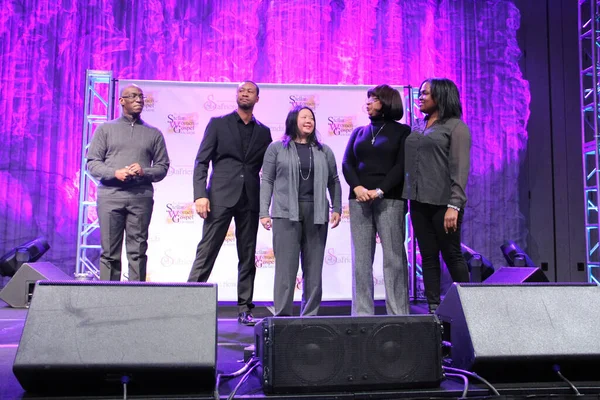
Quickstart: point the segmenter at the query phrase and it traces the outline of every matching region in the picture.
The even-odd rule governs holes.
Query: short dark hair
[[[383,84],[370,89],[367,92],[367,97],[374,97],[378,98],[382,105],[381,113],[383,118],[387,120],[400,120],[404,114],[403,103],[400,94],[397,90],[386,84]]]
[[[287,116],[285,126],[285,130],[284,135],[282,140],[283,146],[287,148],[290,142],[297,138],[299,133],[298,124],[298,117],[301,110],[306,109],[310,111],[313,116],[314,122],[315,124],[313,132],[308,136],[307,141],[310,144],[314,144],[319,148],[317,149],[322,149],[322,145],[319,141],[316,134],[316,118],[314,112],[310,107],[306,106],[296,106],[290,110]]]
[[[258,97],[259,95],[260,90],[259,87],[254,81],[250,80],[243,80],[238,86],[238,88],[245,83],[249,83],[255,86],[257,94]]]
[[[442,124],[451,118],[462,118],[462,107],[459,92],[457,86],[452,80],[445,78],[428,78],[421,84],[420,89],[426,82],[430,84],[431,96],[436,103],[438,110],[438,119]]]

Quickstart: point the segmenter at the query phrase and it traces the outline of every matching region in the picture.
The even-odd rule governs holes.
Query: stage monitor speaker
[[[438,387],[442,379],[441,352],[441,326],[434,315],[408,316],[320,317],[303,318],[293,317],[272,317],[263,319],[255,326],[256,352],[263,366],[263,388],[266,393],[283,393],[385,389],[416,387]]]
[[[600,341],[597,334],[600,330],[600,319],[597,314],[600,309],[600,287],[589,284],[542,284],[532,283],[509,285],[470,284],[454,283],[435,312],[444,326],[444,340],[451,343],[450,360],[453,367],[476,372],[481,376],[493,382],[531,382],[560,380],[554,369],[558,365],[563,375],[572,380],[597,380],[600,369]]]
[[[217,287],[211,284],[168,284],[129,282],[75,281],[66,282],[48,282],[40,281],[36,286],[12,370],[25,391],[38,393],[85,394],[123,393],[123,382],[127,382],[128,395],[170,393],[213,393],[216,379]]]
[[[507,283],[511,284],[520,283],[536,283],[548,282],[548,279],[541,269],[537,267],[500,267],[490,276],[483,282],[487,284],[490,283],[496,284],[497,283]]]
[[[71,277],[53,264],[48,262],[36,262],[34,263],[24,263],[17,271],[7,284],[0,292],[0,299],[4,301],[10,306],[16,308],[24,308],[28,306],[31,300],[35,284],[38,280],[61,281],[72,279]]]

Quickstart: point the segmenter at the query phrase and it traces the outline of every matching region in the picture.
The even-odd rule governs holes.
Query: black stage
[[[270,395],[266,396],[263,392],[259,378],[260,368],[256,369],[249,377],[246,383],[239,388],[234,398],[272,399],[380,399],[461,398],[463,390],[463,382],[447,379],[443,380],[439,388],[384,391],[325,393],[317,393],[290,395]],[[33,398],[46,398],[25,393],[12,372],[13,363],[28,310],[10,308],[0,301],[0,399],[5,400]],[[538,398],[551,399],[574,398],[580,399],[585,398],[600,399],[600,371],[598,371],[598,382],[574,382],[582,396],[576,396],[571,388],[562,381],[543,383],[495,384],[501,396],[495,396],[483,385],[471,380],[467,398],[492,398],[497,399]],[[218,313],[218,339],[217,368],[219,374],[228,374],[238,370],[243,366],[244,348],[254,343],[254,328],[238,325],[236,318],[236,307],[232,304],[219,304]],[[325,302],[321,309],[321,316],[350,315],[349,302]],[[158,396],[140,395],[130,392],[127,398],[172,399],[215,399],[210,395],[173,395],[163,394]],[[239,378],[223,382],[220,386],[220,399],[226,399],[238,382]],[[257,318],[271,316],[267,304],[259,304],[254,313]],[[421,314],[427,312],[424,304],[415,303],[411,307],[411,314]],[[98,396],[76,397],[88,399],[124,398],[120,395],[115,397]],[[385,309],[382,303],[377,303],[377,314],[383,314]]]

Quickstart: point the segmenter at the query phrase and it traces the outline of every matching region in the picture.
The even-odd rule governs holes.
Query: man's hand
[[[142,168],[139,163],[135,163],[133,164],[132,164],[127,167],[129,171],[132,176],[144,176],[144,172]]]
[[[332,212],[330,219],[331,227],[332,229],[337,227],[339,225],[341,218],[340,214],[337,212]]]
[[[260,222],[262,225],[266,230],[270,230],[272,225],[272,222],[270,217],[264,217],[260,219]]]
[[[210,202],[208,198],[199,198],[195,200],[196,213],[201,217],[201,218],[206,219],[210,210]]]
[[[131,175],[128,168],[126,167],[127,168],[122,168],[115,171],[115,177],[119,180],[124,182],[125,181],[129,178],[130,178]]]

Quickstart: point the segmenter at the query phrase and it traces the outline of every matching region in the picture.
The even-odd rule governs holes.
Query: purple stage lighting
[[[509,240],[502,245],[500,247],[505,258],[509,266],[516,267],[536,267],[535,263],[531,259],[514,241]]]
[[[16,273],[23,263],[30,262],[34,262],[38,260],[48,251],[50,247],[46,239],[40,237],[17,247],[11,250],[0,258],[0,275],[11,277]]]
[[[475,251],[467,246],[461,242],[461,250],[469,269],[470,277],[470,282],[482,282],[494,273],[494,268],[492,263],[488,259],[484,257],[479,253]]]

